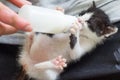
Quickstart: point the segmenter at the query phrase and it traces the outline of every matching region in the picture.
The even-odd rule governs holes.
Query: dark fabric
[[[67,69],[64,70],[66,71],[61,74],[61,79],[59,80],[82,80],[86,79],[91,80],[120,80],[120,64],[119,66],[120,62],[120,32],[119,30],[118,32],[116,35],[115,35],[111,37],[107,40],[103,43],[105,44],[100,45],[94,50],[90,53],[89,53],[82,58],[82,59],[75,63],[71,63]],[[119,29],[120,30],[120,29],[120,22],[114,24],[119,27]],[[115,56],[116,54],[116,58]],[[118,57],[118,61],[117,59]]]
[[[115,35],[111,37],[106,41],[105,40],[104,44],[100,45],[94,50],[90,53],[89,53],[83,57],[78,62],[74,62],[69,65],[61,75],[59,80],[120,80],[120,48],[120,31],[117,31],[119,32]],[[19,75],[20,71],[21,70],[19,65],[17,64],[17,60],[19,52],[19,45],[12,45],[4,44],[0,44],[0,80],[17,80],[17,76]],[[116,23],[114,24],[120,28],[120,22]]]
[[[12,78],[15,78],[17,74],[15,73],[18,71],[17,64],[16,60],[17,60],[18,46],[16,45],[10,45],[4,44],[0,44],[0,80],[17,80]]]

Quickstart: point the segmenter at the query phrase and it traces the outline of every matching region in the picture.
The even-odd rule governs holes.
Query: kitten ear
[[[119,28],[115,27],[108,26],[105,31],[104,33],[104,37],[108,37],[116,33],[117,33],[118,29]]]
[[[96,5],[94,0],[93,3],[92,7],[95,8],[96,8]]]

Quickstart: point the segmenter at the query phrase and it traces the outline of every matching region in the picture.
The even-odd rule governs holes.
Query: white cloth
[[[40,0],[40,2],[38,3],[36,3],[36,5],[45,7],[50,8],[55,8],[56,6],[60,6],[64,8],[66,13],[72,15],[77,15],[83,10],[85,10],[92,5],[92,2],[93,0]],[[109,16],[111,21],[114,22],[119,21],[120,19],[120,0],[94,0],[95,1],[97,7],[98,7],[105,11],[105,14],[106,12]]]

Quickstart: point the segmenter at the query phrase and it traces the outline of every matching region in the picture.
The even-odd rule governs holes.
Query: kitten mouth
[[[78,21],[80,24],[82,21],[79,16]]]
[[[78,22],[80,30],[82,30],[84,26],[85,21],[86,20],[82,19],[82,17],[78,17]]]
[[[78,17],[78,22],[82,24],[86,21],[81,17]]]
[[[83,24],[79,22],[78,23],[79,30],[82,30],[83,26]]]

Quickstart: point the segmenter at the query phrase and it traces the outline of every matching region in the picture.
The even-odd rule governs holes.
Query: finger
[[[29,23],[30,22],[25,21],[24,19],[20,17],[13,11],[4,5],[0,2],[0,21],[1,21],[9,25],[13,26],[18,29],[26,31],[31,31],[32,29],[32,28]]]
[[[0,35],[11,34],[17,32],[17,29],[11,26],[4,23],[0,22]]]
[[[26,0],[7,0],[12,3],[18,7],[20,8],[21,7],[26,4],[30,4],[31,6],[32,3]]]
[[[15,16],[12,18],[14,26],[18,29],[25,31],[32,31],[32,27],[31,27],[30,23],[25,20],[17,15],[18,16]]]

